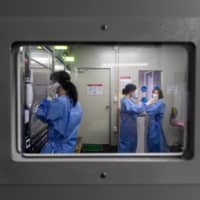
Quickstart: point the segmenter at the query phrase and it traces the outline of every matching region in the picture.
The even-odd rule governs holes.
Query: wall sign
[[[123,88],[124,89],[127,84],[132,83],[132,79],[131,76],[121,76],[120,79],[120,90],[121,92]]]
[[[87,94],[91,96],[94,96],[103,95],[103,84],[97,84],[91,83],[93,84],[88,84],[87,87]]]

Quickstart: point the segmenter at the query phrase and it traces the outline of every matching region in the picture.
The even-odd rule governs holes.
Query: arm
[[[36,116],[42,121],[48,123],[46,122],[52,123],[50,122],[54,122],[59,119],[63,117],[64,111],[64,105],[59,101],[57,99],[50,101],[46,99],[42,101],[38,107],[37,111],[36,112]]]
[[[161,101],[159,101],[150,105],[146,105],[145,109],[147,113],[147,114],[151,115],[162,114],[163,116],[165,109],[165,104]]]
[[[46,99],[44,99],[39,105],[35,114],[36,114],[36,117],[40,119],[42,121],[46,123],[47,123],[47,119],[48,119],[47,117],[50,104],[50,101]]]
[[[56,99],[52,101],[50,105],[47,118],[49,123],[50,124],[52,125],[55,132],[59,135],[65,136],[65,135],[67,132],[67,128],[69,124],[69,109],[71,108],[66,108],[65,104],[57,99]]]
[[[131,101],[127,100],[123,103],[125,103],[126,110],[129,112],[133,112],[137,114],[141,113],[145,111],[145,106],[142,104],[136,104]]]

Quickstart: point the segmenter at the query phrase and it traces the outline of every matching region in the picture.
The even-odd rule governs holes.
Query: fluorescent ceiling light
[[[58,45],[60,46],[54,46],[54,49],[57,50],[67,50],[68,48],[68,46],[64,46]]]
[[[75,57],[71,56],[64,56],[62,57],[65,62],[75,62]]]
[[[37,46],[37,49],[42,49],[42,47],[41,46]]]
[[[60,71],[65,69],[65,66],[60,64],[55,64],[55,71]]]
[[[21,45],[19,49],[21,53],[23,50],[23,46],[22,47]]]

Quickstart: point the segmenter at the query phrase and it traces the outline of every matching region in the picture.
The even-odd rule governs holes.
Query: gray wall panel
[[[78,0],[59,0],[55,1],[43,0],[33,0],[35,1],[27,0],[16,1],[10,0],[2,0],[0,8],[0,15],[3,16],[123,16],[121,15],[128,16],[126,15],[133,16],[179,16],[183,17],[190,16],[198,16],[200,15],[199,11],[200,3],[198,0],[175,0],[177,1],[171,0],[148,0],[150,1],[144,0],[86,0],[82,1]]]
[[[145,200],[145,199],[152,200],[169,200],[173,199],[180,200],[189,200],[187,199],[198,200],[199,198],[199,186],[183,186],[181,187],[177,185],[173,186],[166,185],[164,186],[141,186],[137,185],[137,186],[126,185],[112,186],[113,185],[107,186],[94,186],[90,185],[84,186],[79,185],[75,186],[43,186],[39,185],[35,186],[21,186],[19,185],[15,186],[14,185],[10,186],[0,187],[1,198],[2,196],[5,199],[11,199],[16,200],[20,199],[35,200],[35,199],[40,200],[48,199],[49,200],[53,200],[57,199],[61,200],[72,199],[70,200],[79,199],[87,199],[87,200],[91,199],[102,200],[106,199],[113,200],[122,200],[126,199]]]
[[[72,19],[71,26],[66,26],[67,22],[57,24],[56,20],[53,27],[50,22],[52,19],[47,19],[42,23],[42,17],[38,20],[28,19],[21,19],[19,23],[15,18],[6,19],[0,18],[1,23],[0,36],[0,87],[3,98],[0,99],[1,126],[0,133],[0,183],[12,184],[5,186],[1,185],[0,190],[0,199],[24,199],[28,200],[53,199],[128,199],[148,199],[156,200],[179,199],[183,200],[190,199],[199,200],[200,192],[200,186],[191,184],[186,185],[181,183],[188,182],[198,183],[199,157],[198,153],[200,149],[199,141],[196,141],[196,152],[197,160],[193,166],[190,162],[185,172],[180,163],[179,170],[182,175],[180,180],[180,185],[104,185],[104,183],[125,181],[122,167],[126,171],[130,167],[118,165],[115,172],[113,169],[117,164],[108,164],[103,166],[109,170],[112,180],[101,180],[97,178],[101,169],[99,163],[95,163],[87,170],[88,164],[77,165],[69,164],[65,166],[59,167],[60,164],[48,165],[52,167],[47,170],[45,165],[41,164],[35,165],[31,163],[25,164],[22,168],[19,163],[14,163],[11,159],[10,136],[12,124],[10,120],[12,107],[10,107],[10,99],[15,95],[11,92],[13,77],[10,73],[9,62],[9,46],[12,41],[19,40],[23,41],[32,40],[63,40],[67,37],[63,35],[62,27],[64,27],[69,39],[74,40],[80,39],[79,30],[83,30],[81,37],[86,40],[117,41],[121,40],[126,41],[130,40],[147,41],[157,40],[170,41],[182,40],[187,41],[194,40],[199,46],[199,32],[200,22],[197,20],[188,21],[181,18],[179,22],[174,19],[164,21],[160,21],[156,18],[149,21],[135,21],[134,17],[131,21],[99,19],[97,23],[90,18],[86,20],[91,22],[85,25],[81,23],[82,18],[78,19],[74,27]],[[108,1],[104,0],[98,1],[49,1],[45,0],[41,1],[37,0],[33,1],[14,1],[9,0],[1,2],[0,11],[0,16],[92,16],[96,15],[103,16],[118,16],[122,15],[139,16],[171,16],[192,17],[199,16],[200,1],[196,0],[156,1],[135,1],[131,0],[127,1]],[[98,182],[102,185],[87,185],[83,186],[79,185],[27,185],[26,182],[35,183],[41,182],[46,183],[50,180],[60,182],[59,175],[64,183],[68,181],[72,183]],[[133,175],[125,176],[128,183],[132,179],[136,178],[138,182],[144,182],[148,176],[148,168],[141,177],[133,167],[132,169]],[[111,33],[103,34],[99,29],[99,24],[107,22],[113,26]],[[159,182],[163,172],[162,170],[151,175]],[[196,80],[197,85],[196,90],[199,91],[200,87],[200,79]],[[47,177],[42,180],[37,180],[37,175]],[[132,35],[130,35],[130,27],[136,27]],[[80,169],[84,169],[82,176],[78,177]],[[199,119],[199,107],[197,107],[196,117]],[[14,183],[25,183],[24,185],[11,185]],[[199,125],[194,128],[198,134]],[[50,173],[57,170],[57,176]],[[117,32],[119,24],[122,32]],[[199,77],[199,69],[198,67],[196,77]],[[172,176],[176,174],[171,167]],[[200,63],[200,58],[197,56],[197,63]],[[46,172],[42,174],[39,168]],[[52,34],[47,35],[50,29]],[[30,180],[26,175],[31,175]],[[197,48],[197,54],[199,54],[199,48]],[[189,179],[184,178],[187,174]],[[196,99],[199,100],[199,93]],[[67,173],[62,173],[61,169]],[[154,170],[150,167],[149,171]],[[192,173],[194,170],[197,174]],[[37,31],[33,27],[37,27]],[[72,174],[70,170],[74,170]]]

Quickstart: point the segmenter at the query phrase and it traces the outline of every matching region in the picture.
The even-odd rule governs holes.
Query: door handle
[[[106,105],[105,107],[106,109],[110,109],[110,105]]]

